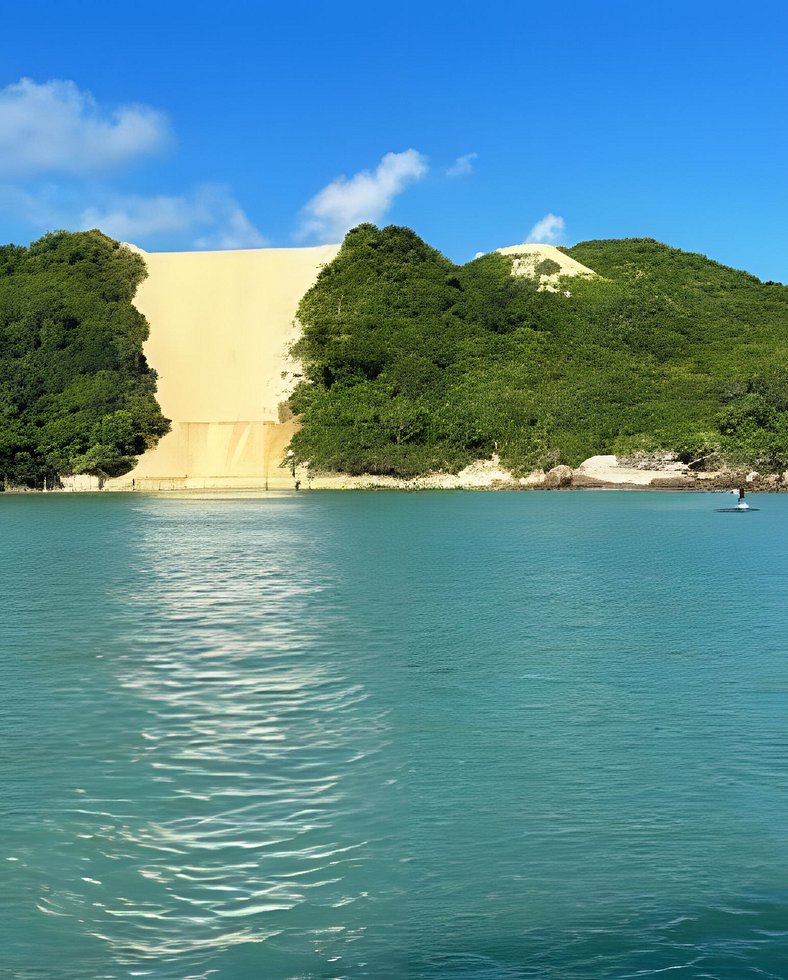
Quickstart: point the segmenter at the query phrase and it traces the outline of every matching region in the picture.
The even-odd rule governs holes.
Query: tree
[[[148,334],[148,324],[131,301],[147,270],[141,257],[97,231],[75,233],[59,232],[47,234],[27,248],[11,245],[0,248],[0,472],[7,482],[35,486],[73,472],[87,472],[102,476],[123,474],[133,467],[138,454],[153,445],[170,428],[155,399],[156,376],[145,360],[141,347]]]

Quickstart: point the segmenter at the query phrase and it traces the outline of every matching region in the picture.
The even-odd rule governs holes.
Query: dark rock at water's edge
[[[558,465],[549,470],[545,475],[543,486],[549,489],[571,487],[573,480],[573,471],[569,466],[563,465]]]
[[[657,489],[687,489],[696,488],[700,482],[696,478],[690,475],[679,474],[662,477],[656,477],[651,480],[650,487]]]

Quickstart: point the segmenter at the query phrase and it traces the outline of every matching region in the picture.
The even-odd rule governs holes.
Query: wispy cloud
[[[56,80],[38,84],[27,77],[0,90],[0,173],[10,176],[38,174],[84,174],[105,171],[129,164],[133,160],[161,151],[170,140],[169,126],[164,113],[145,105],[125,105],[111,111],[102,110],[90,92],[79,89],[73,81]]]
[[[182,196],[159,195],[150,197],[131,195],[125,197],[115,197],[103,207],[91,207],[83,210],[74,222],[78,230],[98,228],[112,237],[125,241],[136,242],[149,236],[171,232],[181,232],[189,229],[194,225],[196,216],[193,210],[193,202]]]
[[[183,195],[144,195],[94,191],[91,196],[96,203],[84,207],[84,189],[61,184],[52,184],[32,189],[0,183],[0,214],[12,215],[29,224],[37,232],[60,228],[79,230],[98,228],[111,237],[146,247],[170,247],[173,239],[183,243],[178,247],[217,250],[265,247],[269,242],[253,223],[227,187],[220,185],[203,185]]]
[[[252,223],[241,207],[234,202],[229,202],[213,232],[202,236],[193,242],[195,248],[216,250],[257,248],[266,246],[269,242]]]
[[[364,221],[379,221],[391,207],[395,197],[404,191],[408,186],[424,177],[428,171],[428,159],[414,148],[398,153],[388,153],[381,160],[374,172],[366,170],[357,173],[350,178],[341,175],[324,188],[307,203],[302,212],[302,224],[295,237],[299,240],[314,238],[322,242],[339,241],[349,229]]]
[[[125,105],[112,109],[100,105],[93,96],[72,81],[57,80],[41,83],[25,78],[0,90],[0,213],[22,221],[34,233],[61,227],[78,230],[97,227],[112,237],[148,247],[171,247],[174,239],[180,247],[223,249],[259,247],[268,243],[226,186],[205,183],[176,195],[123,193],[114,182],[133,164],[164,149],[172,139],[166,115],[146,105]],[[107,183],[106,174],[115,174],[115,181]]]
[[[452,178],[467,176],[474,172],[474,162],[478,157],[478,153],[472,152],[457,158],[452,166],[446,170],[446,176]]]
[[[552,244],[558,244],[562,241],[565,229],[565,222],[563,217],[552,213],[548,213],[535,223],[528,233],[525,243]]]
[[[161,195],[149,197],[135,195],[114,198],[103,207],[87,208],[80,214],[76,224],[80,229],[99,228],[111,237],[136,243],[167,234],[186,234],[199,236],[193,239],[193,247],[203,249],[232,249],[260,247],[267,244],[266,239],[253,224],[227,188],[219,186],[203,186],[190,195],[173,196]]]

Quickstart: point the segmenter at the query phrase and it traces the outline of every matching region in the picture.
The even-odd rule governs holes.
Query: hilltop
[[[303,334],[294,351],[304,364],[304,380],[290,400],[303,425],[291,443],[298,458],[326,470],[411,477],[434,471],[456,472],[474,460],[495,455],[516,475],[562,463],[573,466],[596,454],[671,453],[700,467],[745,467],[767,472],[788,467],[788,288],[648,239],[585,242],[559,252],[583,274],[568,277],[547,258],[534,259],[532,246],[510,247],[458,267],[406,228],[361,225],[349,233],[336,259],[324,268],[298,308]]]

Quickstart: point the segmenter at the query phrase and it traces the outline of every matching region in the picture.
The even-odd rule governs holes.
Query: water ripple
[[[788,498],[768,498],[754,521],[722,523],[699,494],[324,495],[238,500],[127,497],[0,501],[6,562],[0,569],[4,714],[0,928],[5,972],[15,980],[355,978],[595,980],[664,976],[710,980],[784,977],[788,953],[785,816],[788,812],[786,618],[788,606]],[[734,565],[747,586],[747,603],[732,602],[726,576]]]

